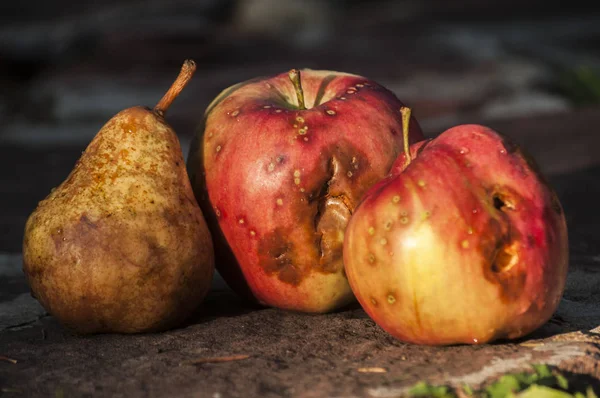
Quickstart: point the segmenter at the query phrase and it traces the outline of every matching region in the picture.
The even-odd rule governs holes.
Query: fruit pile
[[[542,326],[553,314],[563,293],[568,265],[567,226],[560,202],[531,159],[509,139],[482,125],[459,125],[427,140],[411,112],[391,91],[369,79],[348,73],[296,69],[272,77],[249,80],[225,89],[206,109],[186,164],[176,135],[164,119],[166,110],[193,75],[196,64],[186,61],[178,78],[155,108],[133,107],[116,114],[95,136],[66,180],[43,200],[27,220],[23,247],[24,269],[33,294],[61,323],[81,333],[161,331],[181,325],[201,303],[209,289],[215,266],[229,285],[249,301],[286,310],[317,313],[331,312],[356,300],[379,326],[400,340],[420,344],[480,344],[503,338],[516,339]]]

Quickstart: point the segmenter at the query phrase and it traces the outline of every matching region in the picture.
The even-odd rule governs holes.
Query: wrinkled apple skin
[[[568,264],[568,242],[566,221],[558,199],[530,159],[519,148],[491,129],[477,125],[461,125],[448,130],[437,137],[411,146],[412,161],[408,167],[402,154],[392,168],[392,174],[372,187],[356,210],[347,228],[344,249],[344,261],[350,284],[359,302],[376,323],[396,338],[408,342],[433,345],[486,343],[501,338],[514,339],[528,334],[546,322],[556,309],[564,290]]]
[[[235,291],[264,305],[305,312],[327,312],[352,302],[354,298],[345,276],[342,260],[344,230],[356,205],[368,188],[386,175],[403,146],[400,108],[404,105],[391,92],[374,82],[360,76],[328,71],[301,70],[301,76],[307,110],[299,110],[296,93],[287,73],[242,83],[225,90],[208,108],[189,155],[188,170],[196,196],[207,217],[215,242],[217,270]],[[411,135],[416,142],[423,137],[417,122],[413,119],[410,125]]]

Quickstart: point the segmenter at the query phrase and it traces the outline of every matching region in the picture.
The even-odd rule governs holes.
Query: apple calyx
[[[291,69],[288,73],[289,78],[292,83],[295,90],[298,102],[298,108],[301,110],[307,110],[304,99],[304,95],[301,83],[301,72],[297,69]]]
[[[402,117],[402,126],[404,146],[404,151],[406,159],[406,167],[411,163],[411,157],[409,143],[409,126],[411,114],[411,109],[405,106],[400,108],[400,110]]]
[[[183,64],[179,74],[168,90],[154,108],[153,112],[159,116],[163,117],[170,106],[175,99],[181,92],[191,79],[196,69],[196,63],[190,59],[186,59]]]

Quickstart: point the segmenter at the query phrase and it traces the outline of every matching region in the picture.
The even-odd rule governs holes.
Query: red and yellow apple
[[[486,343],[501,338],[514,339],[528,334],[546,322],[556,309],[564,289],[568,263],[568,242],[566,221],[558,198],[528,156],[507,138],[486,127],[478,125],[460,125],[444,132],[436,138],[418,143],[411,147],[411,160],[402,154],[393,167],[390,175],[373,186],[358,206],[347,227],[344,245],[344,262],[350,284],[361,305],[375,322],[396,338],[408,342],[433,345]]]
[[[250,80],[224,90],[206,109],[204,121],[192,145],[188,160],[188,170],[197,198],[207,217],[215,242],[217,269],[229,285],[239,293],[268,306],[306,312],[328,312],[355,300],[344,273],[342,258],[344,231],[354,208],[368,188],[387,174],[403,147],[401,103],[393,93],[375,82],[360,76],[332,71],[293,70],[275,76]],[[416,120],[411,120],[410,132],[414,142],[423,138]]]

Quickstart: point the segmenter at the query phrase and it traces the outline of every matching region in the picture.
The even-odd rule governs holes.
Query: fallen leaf
[[[380,367],[364,367],[362,368],[357,368],[358,372],[363,373],[387,373],[387,369]]]
[[[194,365],[208,363],[216,363],[236,361],[242,360],[246,359],[250,357],[249,355],[234,355],[230,356],[212,357],[201,358],[185,362],[182,364],[189,365]]]
[[[0,360],[9,362],[16,365],[17,361],[18,360],[10,358],[2,355],[0,355]]]

